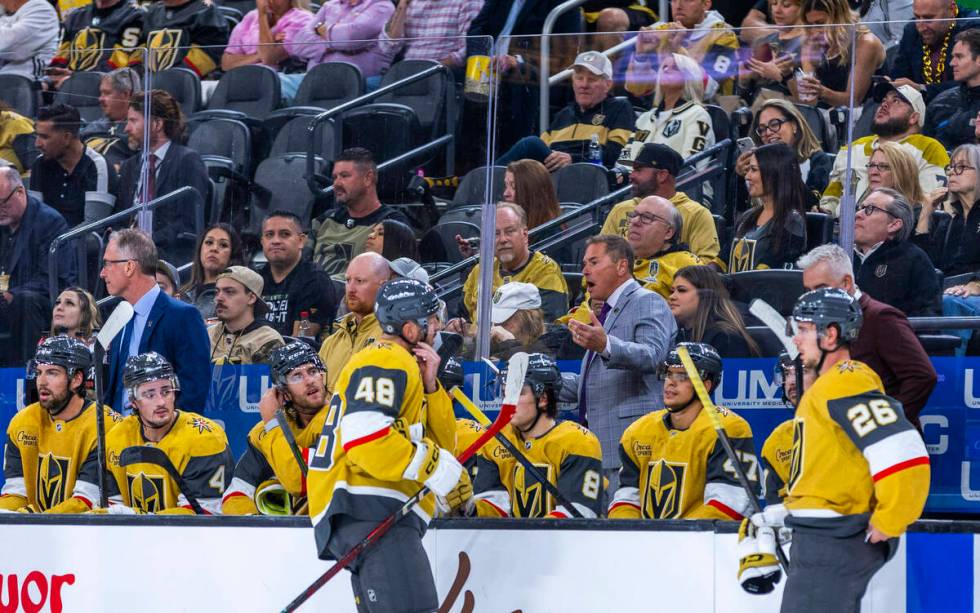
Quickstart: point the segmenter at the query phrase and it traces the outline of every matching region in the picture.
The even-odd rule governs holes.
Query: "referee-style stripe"
[[[906,573],[906,613],[965,612],[974,612],[974,558],[975,552],[974,535],[967,533],[941,534],[908,532],[907,536],[906,549],[907,568]]]

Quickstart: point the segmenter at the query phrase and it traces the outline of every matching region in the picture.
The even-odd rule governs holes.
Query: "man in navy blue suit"
[[[127,229],[113,233],[105,250],[101,274],[108,292],[132,304],[135,312],[133,319],[118,335],[110,347],[104,401],[125,415],[130,411],[122,380],[123,366],[128,356],[154,351],[166,358],[175,368],[180,387],[180,406],[189,411],[200,412],[204,411],[209,385],[209,341],[204,323],[196,308],[169,297],[160,290],[155,279],[158,256],[154,243],[144,232],[134,229]]]

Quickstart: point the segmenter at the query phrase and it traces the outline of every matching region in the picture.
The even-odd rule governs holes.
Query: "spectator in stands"
[[[913,0],[866,1],[862,0],[856,6],[862,22],[867,25],[868,29],[882,42],[886,50],[896,47],[900,42],[902,34],[901,29],[903,25],[912,21],[914,17],[913,6]],[[855,4],[848,0],[849,4],[855,7]]]
[[[44,71],[57,51],[60,26],[57,14],[51,4],[45,0],[0,0],[0,7],[3,11],[0,15],[0,75],[13,75],[22,76],[34,82],[40,81],[44,75]]]
[[[84,126],[80,132],[82,140],[89,146],[104,156],[115,172],[119,172],[122,163],[137,152],[129,148],[129,140],[125,131],[130,99],[134,93],[140,89],[140,77],[136,71],[128,67],[117,69],[102,77],[99,89],[99,103],[103,113],[102,117]]]
[[[975,317],[980,315],[980,279],[974,278],[967,282],[946,288],[942,300],[943,316],[960,316]],[[962,330],[953,330],[946,332],[961,337],[961,342],[955,351],[957,356],[965,355],[970,341],[974,333],[974,329],[964,329]]]
[[[69,230],[66,221],[56,210],[28,195],[19,174],[13,167],[3,165],[0,169],[0,291],[0,332],[10,333],[11,338],[0,344],[0,365],[21,367],[32,355],[43,330],[47,327],[50,309],[48,265],[49,249],[53,240]],[[58,287],[69,287],[74,281],[73,258],[69,257],[69,250],[64,248],[59,252]]]
[[[859,200],[863,200],[866,195],[876,188],[888,188],[896,190],[904,196],[905,200],[911,204],[914,210],[922,206],[925,196],[919,183],[915,161],[905,148],[893,142],[879,142],[866,166],[868,175],[868,191],[863,194]]]
[[[160,197],[185,186],[193,187],[197,193],[194,197],[185,197],[153,211],[153,237],[160,255],[169,261],[181,264],[194,259],[193,242],[195,238],[193,225],[195,205],[201,206],[210,189],[210,182],[207,170],[198,152],[180,144],[184,130],[184,117],[177,101],[168,93],[162,90],[151,90],[149,110],[144,108],[144,96],[142,92],[135,93],[130,100],[126,128],[130,149],[139,150],[148,147],[148,186],[141,184],[142,156],[132,156],[122,164],[116,197],[116,211],[124,210],[143,200],[144,192],[148,201]],[[150,122],[149,129],[150,143],[144,143],[144,122],[148,115]]]
[[[962,144],[977,142],[975,125],[971,125],[971,121],[975,121],[980,111],[980,28],[971,28],[958,33],[955,38],[950,65],[957,85],[937,94],[929,104],[924,129],[924,133],[937,139],[948,149],[953,149]]]
[[[134,317],[111,345],[108,352],[107,378],[103,400],[121,414],[129,413],[130,403],[123,381],[123,368],[128,357],[151,351],[155,351],[172,363],[180,383],[181,405],[189,410],[203,410],[206,403],[210,376],[207,332],[196,310],[192,307],[163,294],[155,280],[157,253],[151,238],[140,230],[126,229],[112,233],[103,256],[103,265],[100,275],[105,282],[107,292],[130,303],[135,311]]]
[[[623,432],[636,418],[653,410],[663,387],[657,376],[657,369],[674,343],[676,325],[663,298],[641,287],[633,277],[633,255],[628,243],[619,236],[599,235],[588,240],[583,263],[583,274],[594,301],[601,302],[603,306],[599,314],[590,313],[591,324],[570,320],[569,325],[575,343],[586,350],[578,383],[579,420],[598,436],[602,445],[603,471],[611,490],[617,489],[620,463],[618,445]]]
[[[856,105],[862,104],[870,89],[872,75],[885,61],[885,50],[883,44],[866,26],[860,25],[846,0],[803,0],[802,11],[804,24],[811,27],[806,28],[805,40],[801,54],[801,67],[807,76],[789,82],[798,102],[826,107],[848,105],[851,98],[850,83],[850,52],[855,52],[854,99]],[[851,30],[857,28],[855,49],[851,50]]]
[[[263,222],[261,241],[263,252],[268,263],[261,271],[264,284],[262,298],[269,310],[266,319],[282,336],[299,336],[301,332],[314,339],[322,332],[328,331],[337,311],[338,298],[332,281],[319,265],[302,257],[307,237],[302,221],[292,212],[279,210],[271,212]],[[301,330],[301,324],[307,327],[306,331]]]
[[[628,67],[625,88],[639,98],[653,93],[660,70],[660,64],[677,53],[688,56],[703,67],[705,74],[705,99],[711,99],[716,94],[733,94],[738,62],[736,55],[739,48],[738,40],[731,26],[726,23],[720,13],[711,10],[711,0],[675,0],[670,4],[674,21],[642,28],[638,35],[634,52]]]
[[[175,67],[183,67],[191,69],[202,79],[208,78],[219,67],[223,50],[228,41],[229,34],[227,22],[214,3],[203,0],[161,0],[150,5],[144,17],[142,38],[145,42],[149,70],[160,71]],[[142,62],[142,48],[133,55],[132,63]]]
[[[968,28],[976,27],[976,13],[971,9],[960,9],[953,0],[913,0],[914,21],[906,24],[889,74],[896,86],[909,85],[921,91],[926,104],[941,92],[957,86],[951,65],[952,49],[956,35]]]
[[[757,92],[764,88],[785,94],[791,94],[787,83],[793,78],[795,69],[799,66],[801,52],[805,34],[802,26],[801,0],[775,0],[770,5],[774,25],[778,26],[774,31],[753,37],[751,55],[740,72],[739,81],[742,88]]]
[[[507,166],[504,177],[504,185],[503,200],[520,205],[528,215],[528,228],[532,229],[557,217],[561,214],[560,206],[554,184],[546,167],[539,161],[528,159],[512,161]]]
[[[560,267],[554,260],[540,252],[530,250],[526,214],[521,207],[513,203],[500,202],[496,208],[495,249],[493,283],[492,288],[494,292],[506,282],[517,281],[535,284],[541,295],[541,302],[546,321],[552,321],[564,314],[568,309],[568,289]],[[480,276],[480,264],[476,264],[465,281],[463,292],[463,304],[470,321],[476,321],[477,309],[477,295]],[[461,322],[456,321],[456,325],[446,326],[451,331],[462,333]]]
[[[749,196],[759,202],[736,219],[733,241],[728,260],[728,271],[739,272],[761,268],[789,268],[802,253],[806,244],[805,204],[806,200],[806,188],[801,179],[799,167],[794,150],[782,143],[772,143],[755,149],[749,161],[745,178]]]
[[[179,274],[176,268],[164,259],[158,259],[156,269],[155,278],[158,286],[164,294],[170,297],[176,297],[177,290],[180,286],[179,279]]]
[[[827,186],[834,158],[824,153],[821,144],[800,112],[792,102],[780,99],[770,99],[763,103],[754,115],[751,130],[751,136],[758,145],[781,142],[795,149],[800,168],[801,176],[809,191],[821,194]],[[735,172],[744,178],[751,152],[747,152],[740,155],[736,161]]]
[[[591,48],[598,50],[608,49],[624,41],[622,33],[631,32],[636,32],[643,28],[651,25],[657,21],[657,16],[653,8],[647,5],[645,0],[591,0],[582,5],[583,16],[585,23],[585,31],[591,35],[589,39]]]
[[[85,342],[87,346],[91,347],[95,340],[94,333],[102,324],[98,307],[94,298],[89,292],[84,289],[72,286],[62,291],[56,299],[52,310],[50,330],[51,335],[68,335]]]
[[[63,215],[71,228],[85,221],[86,199],[104,201],[108,212],[114,199],[110,194],[110,188],[115,188],[115,171],[108,166],[104,157],[84,144],[79,138],[80,117],[76,108],[63,104],[56,104],[39,109],[35,126],[36,146],[41,155],[34,162],[31,168],[30,188],[43,194],[43,201]]]
[[[679,53],[666,55],[660,64],[657,82],[654,92],[653,108],[639,116],[635,123],[635,132],[620,156],[618,163],[629,167],[644,143],[661,143],[670,147],[686,159],[714,145],[715,141],[711,117],[703,106],[704,92],[704,71],[694,60]]]
[[[511,282],[503,285],[495,291],[491,306],[490,353],[495,359],[506,360],[513,354],[520,351],[531,353],[544,353],[554,357],[554,353],[539,340],[545,332],[544,314],[541,309],[541,298],[538,290],[533,284],[518,282]]]
[[[855,283],[851,256],[836,244],[827,244],[815,248],[800,258],[796,265],[803,270],[803,283],[806,291],[829,287],[842,289],[857,298],[862,310],[863,320],[857,340],[850,345],[852,358],[865,363],[880,376],[887,394],[901,402],[907,417],[921,431],[918,416],[928,399],[937,381],[936,372],[904,314],[897,309],[873,299],[861,291]]]
[[[0,99],[0,159],[7,162],[17,169],[18,173],[24,173],[29,169],[32,159],[21,159],[21,152],[20,141],[16,141],[18,137],[30,138],[29,134],[33,134],[34,128],[32,120],[19,114],[4,101]]]
[[[209,327],[208,332],[211,347],[210,360],[216,364],[246,364],[267,363],[269,356],[273,350],[284,345],[282,336],[262,318],[269,309],[261,298],[263,291],[263,279],[259,274],[243,266],[231,266],[219,275],[216,282],[216,312],[219,322]]]
[[[704,342],[716,348],[722,357],[754,357],[760,354],[759,347],[747,330],[740,312],[732,301],[721,277],[712,267],[695,265],[682,268],[675,273],[667,302],[677,324],[677,342]]]
[[[387,219],[393,219],[410,226],[409,220],[401,212],[381,203],[377,193],[378,170],[372,154],[366,149],[357,147],[344,150],[334,162],[332,172],[333,176],[334,198],[339,206],[328,214],[317,230],[313,259],[330,275],[339,276],[345,269],[350,259],[364,251],[367,238],[377,224]]]
[[[314,18],[289,41],[285,43],[286,51],[292,56],[306,61],[308,69],[318,64],[333,61],[342,61],[356,65],[367,78],[381,76],[389,66],[391,59],[381,48],[378,38],[395,9],[391,1],[385,0],[328,0],[316,14]]]
[[[398,0],[394,13],[381,31],[379,38],[381,51],[393,58],[400,54],[407,60],[426,60],[437,61],[452,68],[462,68],[465,62],[466,50],[466,35],[471,23],[483,6],[483,0],[455,0],[448,2],[438,2],[431,0]]]
[[[48,70],[49,82],[56,88],[60,88],[62,82],[75,71],[97,71],[106,73],[129,65],[138,48],[142,43],[141,36],[144,12],[136,3],[125,0],[95,0],[64,17],[64,33],[57,51]]]
[[[873,298],[897,308],[909,316],[939,316],[941,309],[940,301],[941,287],[933,265],[926,253],[909,240],[915,223],[912,207],[903,194],[888,188],[873,188],[862,201],[855,216],[854,243],[855,248],[854,263],[857,284]]]
[[[209,227],[198,240],[195,251],[197,255],[192,264],[190,281],[179,289],[178,294],[181,299],[195,306],[205,321],[215,318],[215,301],[216,292],[215,283],[219,274],[229,267],[243,264],[241,237],[232,225],[225,223],[218,223]]]
[[[352,355],[380,338],[382,331],[374,313],[376,295],[380,287],[392,277],[392,271],[387,260],[378,254],[367,252],[353,258],[347,266],[345,277],[346,282],[344,299],[348,312],[334,323],[334,332],[323,341],[319,354],[327,370],[326,380],[327,390],[332,392],[337,378]]]
[[[933,249],[933,260],[938,268],[947,276],[969,273],[980,269],[980,208],[975,205],[980,196],[980,171],[980,145],[961,145],[954,150],[950,164],[946,169],[949,180],[949,199],[941,208],[952,216],[948,226],[930,227],[928,241],[932,245],[941,245],[942,249]],[[920,213],[920,223],[916,231],[921,234],[924,224],[923,219],[931,219],[934,208],[934,201],[931,194],[926,198]]]
[[[225,72],[242,65],[261,64],[279,69],[292,58],[285,48],[313,19],[308,0],[257,0],[255,9],[248,12],[241,21],[232,31],[227,45],[221,58],[221,67]]]
[[[820,200],[820,208],[835,215],[839,216],[839,204],[844,192],[845,173],[849,162],[855,198],[867,190],[867,164],[876,146],[881,142],[895,142],[901,145],[916,161],[920,186],[927,193],[945,184],[944,166],[949,163],[949,157],[941,142],[920,133],[926,114],[925,107],[920,92],[911,86],[895,86],[889,83],[881,83],[875,88],[874,97],[879,103],[871,125],[872,135],[857,139],[851,145],[849,161],[847,147],[843,147],[835,159],[828,186]]]
[[[770,13],[769,0],[756,0],[751,9],[750,8],[741,21],[738,33],[740,39],[746,43],[751,45],[761,38],[779,32],[772,25]]]
[[[550,129],[539,136],[526,136],[497,159],[496,163],[502,165],[521,159],[533,159],[543,163],[548,170],[552,172],[574,163],[590,161],[589,154],[592,137],[596,137],[601,150],[601,164],[611,168],[618,158],[633,129],[633,109],[626,100],[609,96],[612,85],[612,65],[609,59],[600,53],[590,51],[578,54],[573,65],[573,88],[575,100],[560,110],[551,121]]]
[[[406,257],[415,261],[419,261],[418,243],[414,232],[411,227],[394,219],[387,219],[374,225],[364,244],[364,252],[379,253],[391,262],[400,257]]]
[[[640,201],[633,212],[627,215],[630,223],[626,238],[635,256],[633,275],[644,287],[666,298],[670,295],[670,287],[675,273],[678,269],[702,264],[701,260],[679,238],[683,230],[683,217],[670,201],[659,196],[649,196]]]

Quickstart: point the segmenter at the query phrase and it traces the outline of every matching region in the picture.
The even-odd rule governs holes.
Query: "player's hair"
[[[980,31],[976,31],[972,29],[963,30],[954,37],[954,43],[962,43],[968,47],[973,58],[976,58],[980,53]]]
[[[123,256],[133,259],[137,264],[142,274],[155,277],[158,258],[157,248],[149,235],[142,230],[131,228],[113,232],[110,237],[110,242],[114,243]]]
[[[854,279],[853,263],[851,258],[839,245],[831,243],[818,246],[799,258],[796,264],[798,268],[804,270],[821,263],[826,264],[834,276],[839,279],[848,276]]]
[[[64,292],[73,292],[76,296],[79,303],[80,315],[79,325],[77,333],[77,337],[83,340],[86,340],[91,337],[95,329],[99,328],[102,323],[98,307],[92,295],[86,290],[76,286],[65,288]]]
[[[905,150],[903,146],[895,142],[879,141],[872,155],[880,150],[890,166],[894,181],[894,189],[903,195],[908,202],[922,204],[926,198],[919,181],[919,174],[915,159]]]
[[[141,89],[141,82],[139,74],[131,68],[127,67],[123,67],[114,70],[102,77],[102,81],[108,81],[110,87],[113,91],[130,95]]]
[[[387,219],[380,222],[384,230],[384,237],[381,255],[390,261],[394,260],[400,257],[406,257],[418,262],[420,259],[417,240],[414,231],[407,225],[394,219]]]
[[[150,106],[149,113],[150,117],[163,120],[163,127],[165,135],[172,141],[180,141],[184,131],[184,116],[178,102],[166,91],[153,88],[150,92]],[[129,105],[131,109],[139,113],[144,114],[144,92],[136,91],[131,96]]]
[[[750,131],[750,135],[758,146],[763,144],[761,138],[756,131],[759,126],[761,112],[767,108],[774,109],[781,114],[783,119],[793,124],[796,128],[795,141],[792,145],[796,150],[798,163],[808,159],[814,154],[822,150],[821,144],[807,122],[794,104],[790,101],[779,99],[770,99],[763,103],[754,115]]]
[[[540,161],[529,159],[522,159],[508,163],[507,170],[513,175],[515,190],[514,201],[526,211],[528,228],[534,228],[561,215],[560,204],[550,174],[544,165]]]
[[[914,224],[914,214],[911,205],[904,195],[898,191],[890,188],[878,187],[869,191],[865,198],[874,193],[880,193],[890,197],[891,201],[886,207],[888,212],[898,219],[902,221],[903,225],[901,229],[894,238],[900,241],[906,241],[911,235]]]
[[[79,133],[81,122],[80,114],[77,109],[69,105],[61,103],[56,103],[51,105],[41,107],[37,113],[36,121],[50,121],[57,130],[70,133],[73,137],[77,137]]]
[[[705,72],[698,62],[688,56],[677,53],[670,53],[678,70],[684,77],[684,83],[681,96],[682,100],[691,101],[701,104],[705,96]],[[654,92],[654,107],[659,106],[663,99],[663,95],[660,83],[663,64],[658,71],[657,81]]]
[[[528,219],[527,214],[523,207],[515,203],[502,201],[496,204],[496,210],[499,211],[503,209],[508,209],[514,212],[518,216],[520,225],[524,229],[528,229]]]
[[[377,166],[373,155],[370,150],[362,147],[351,147],[343,150],[334,162],[352,162],[360,172],[371,172],[377,175]]]
[[[740,312],[732,301],[721,277],[712,267],[703,265],[681,267],[675,274],[675,279],[679,277],[691,283],[697,289],[698,303],[691,330],[690,340],[694,342],[705,342],[704,336],[709,327],[715,327],[729,334],[741,337],[746,344],[751,354],[757,356],[761,354],[759,347],[747,330]]]
[[[201,250],[205,239],[212,230],[219,229],[226,233],[229,238],[231,250],[228,266],[241,265],[243,261],[242,241],[236,229],[230,224],[220,222],[211,225],[201,234],[197,241],[191,271],[191,279],[179,289],[178,293],[184,294],[204,284],[205,275],[201,261]]]
[[[586,248],[591,245],[600,244],[605,245],[607,253],[615,264],[626,258],[628,265],[628,269],[631,275],[633,270],[635,258],[634,252],[628,242],[622,236],[607,234],[600,234],[587,239],[586,244]]]
[[[306,233],[306,230],[302,221],[299,216],[292,212],[284,209],[278,209],[269,213],[266,217],[265,221],[263,221],[263,228],[265,223],[265,222],[272,218],[283,218],[291,220],[296,227],[299,233]]]

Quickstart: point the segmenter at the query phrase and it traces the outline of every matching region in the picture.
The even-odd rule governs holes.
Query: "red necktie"
[[[155,184],[156,162],[156,156],[154,153],[150,153],[148,157],[147,196],[148,201],[155,199]]]

